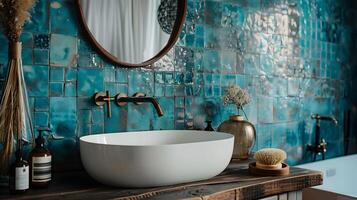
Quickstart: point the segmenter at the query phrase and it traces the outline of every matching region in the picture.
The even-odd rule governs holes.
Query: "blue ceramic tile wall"
[[[347,0],[223,0],[188,0],[187,20],[176,46],[163,58],[151,67],[139,69],[129,69],[119,68],[107,62],[95,51],[81,32],[73,0],[40,0],[33,11],[31,21],[27,23],[22,37],[24,69],[35,127],[49,126],[56,135],[65,137],[61,140],[49,140],[48,145],[53,152],[57,167],[71,162],[69,168],[74,168],[79,163],[78,150],[78,136],[108,132],[160,129],[203,129],[207,119],[213,120],[213,126],[217,127],[223,121],[236,112],[234,106],[223,106],[221,98],[228,84],[235,84],[248,89],[252,97],[252,103],[245,108],[249,119],[257,127],[257,140],[254,150],[266,147],[277,147],[285,149],[289,156],[289,163],[294,164],[311,161],[311,155],[305,151],[305,145],[313,140],[314,123],[309,116],[314,113],[336,116],[339,121],[344,121],[344,111],[351,108],[356,96],[352,91],[356,84],[353,55],[351,50],[356,47],[356,24],[351,20],[357,13]],[[106,118],[107,110],[93,105],[92,98],[94,92],[109,90],[113,96],[121,91],[130,95],[140,91],[157,97],[166,115],[160,119],[149,104],[137,106],[132,104],[120,108],[113,104],[112,118]],[[328,158],[343,154],[344,143],[343,122],[336,127],[324,122],[322,129],[322,134],[329,144]],[[0,80],[2,86],[6,75],[7,43],[5,37],[0,35],[0,48]]]

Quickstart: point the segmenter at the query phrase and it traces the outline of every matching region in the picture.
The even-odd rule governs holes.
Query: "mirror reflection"
[[[84,18],[89,30],[98,43],[108,52],[119,60],[127,63],[138,64],[148,60],[154,57],[165,47],[168,42],[175,23],[177,12],[177,0],[80,0],[80,4]]]

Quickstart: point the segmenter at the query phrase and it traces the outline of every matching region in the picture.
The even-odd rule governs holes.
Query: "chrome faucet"
[[[333,121],[337,126],[338,122],[333,116],[322,116],[318,114],[315,114],[311,115],[311,118],[316,120],[315,139],[315,144],[313,145],[309,145],[307,146],[307,150],[313,152],[314,156],[314,159],[312,160],[316,161],[317,154],[318,155],[322,155],[322,159],[324,160],[325,159],[325,155],[327,151],[327,143],[325,139],[320,137],[321,120],[332,121]]]

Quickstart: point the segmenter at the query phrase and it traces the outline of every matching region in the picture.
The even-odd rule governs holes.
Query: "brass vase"
[[[243,160],[248,159],[249,156],[256,139],[256,131],[254,125],[248,121],[244,120],[243,116],[239,115],[232,115],[234,116],[230,116],[229,120],[227,120],[220,124],[218,128],[219,133],[220,132],[224,132],[232,134],[235,136],[233,155],[232,158],[234,159],[238,159]]]

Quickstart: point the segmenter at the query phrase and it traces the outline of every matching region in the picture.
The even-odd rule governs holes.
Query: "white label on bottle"
[[[33,157],[32,160],[32,182],[47,182],[51,180],[51,156],[45,156],[43,157]]]
[[[25,167],[16,167],[15,172],[15,190],[25,190],[29,188],[29,167],[27,166],[23,166]]]

